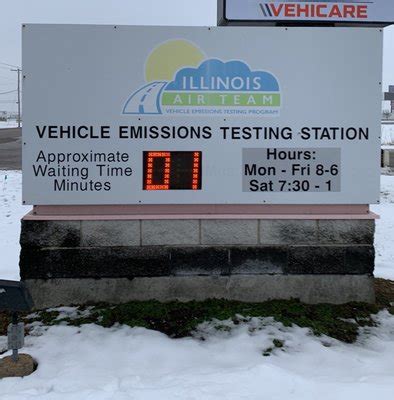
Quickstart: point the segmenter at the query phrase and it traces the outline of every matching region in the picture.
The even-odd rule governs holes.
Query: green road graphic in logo
[[[124,105],[123,114],[156,115],[160,114],[169,115],[219,115],[272,116],[279,115],[281,103],[281,95],[278,81],[273,74],[260,70],[252,70],[246,62],[239,60],[224,61],[213,58],[206,58],[201,51],[189,42],[181,40],[175,40],[163,44],[154,50],[147,59],[145,75],[148,83],[132,93]]]

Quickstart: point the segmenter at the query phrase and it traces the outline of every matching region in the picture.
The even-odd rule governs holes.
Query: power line
[[[1,69],[9,71],[11,67],[8,67],[0,64],[0,69]]]
[[[10,64],[2,62],[0,62],[1,65],[3,65],[13,68],[21,68],[15,65]]]
[[[9,94],[10,93],[17,92],[17,90],[10,90],[12,91],[0,92],[0,95]]]

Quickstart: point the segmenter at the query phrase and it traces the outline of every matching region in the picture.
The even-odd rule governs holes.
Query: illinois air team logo
[[[222,60],[215,58],[207,58],[201,50],[190,42],[183,40],[172,40],[162,44],[152,51],[146,62],[145,69],[145,75],[146,83],[131,94],[124,105],[123,114],[156,115],[197,115],[218,116],[222,115],[269,116],[274,116],[279,114],[281,103],[281,95],[278,81],[272,73],[257,69],[253,69],[245,62],[241,60]]]

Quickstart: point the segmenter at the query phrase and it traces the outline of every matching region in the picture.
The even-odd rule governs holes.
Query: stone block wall
[[[63,281],[57,292],[71,283],[80,297],[85,284],[95,282],[99,286],[107,282],[114,294],[107,296],[99,291],[83,301],[123,301],[147,297],[139,294],[138,281],[146,287],[144,293],[149,293],[149,287],[156,287],[156,291],[149,294],[147,298],[159,298],[163,300],[223,297],[253,301],[259,301],[271,298],[282,298],[297,297],[310,302],[323,301],[338,302],[356,300],[373,301],[372,276],[374,268],[374,220],[338,220],[192,219],[188,220],[108,220],[48,221],[22,220],[20,268],[21,277],[40,298],[39,304],[48,305],[42,297],[42,288]],[[346,276],[350,283],[348,293],[338,293],[339,280]],[[246,285],[249,295],[240,295],[239,287],[235,288],[237,280]],[[54,303],[65,304],[73,300],[65,295]],[[213,280],[223,282],[213,291],[208,290]],[[269,281],[276,285],[274,291],[261,288]],[[163,283],[168,293],[163,298],[158,281]],[[206,281],[200,289],[196,282],[202,279]],[[118,299],[119,289],[125,292]],[[189,289],[190,282],[194,282],[193,290]],[[172,277],[169,290],[167,282]],[[288,282],[298,282],[296,287]],[[172,286],[179,281],[180,287]],[[319,286],[322,292],[316,295]],[[306,297],[305,293],[316,293]]]

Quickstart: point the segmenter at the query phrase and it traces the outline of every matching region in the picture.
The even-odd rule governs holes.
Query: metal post
[[[19,358],[18,353],[18,349],[12,349],[12,360],[15,362],[17,362]],[[15,328],[18,324],[18,317],[16,312],[15,311],[12,315],[12,323],[14,326]]]
[[[19,68],[15,69],[11,69],[12,72],[17,72],[17,80],[18,78],[17,86],[18,98],[17,102],[18,106],[18,128],[20,128],[21,122],[21,111],[20,92],[20,75],[21,69]]]

